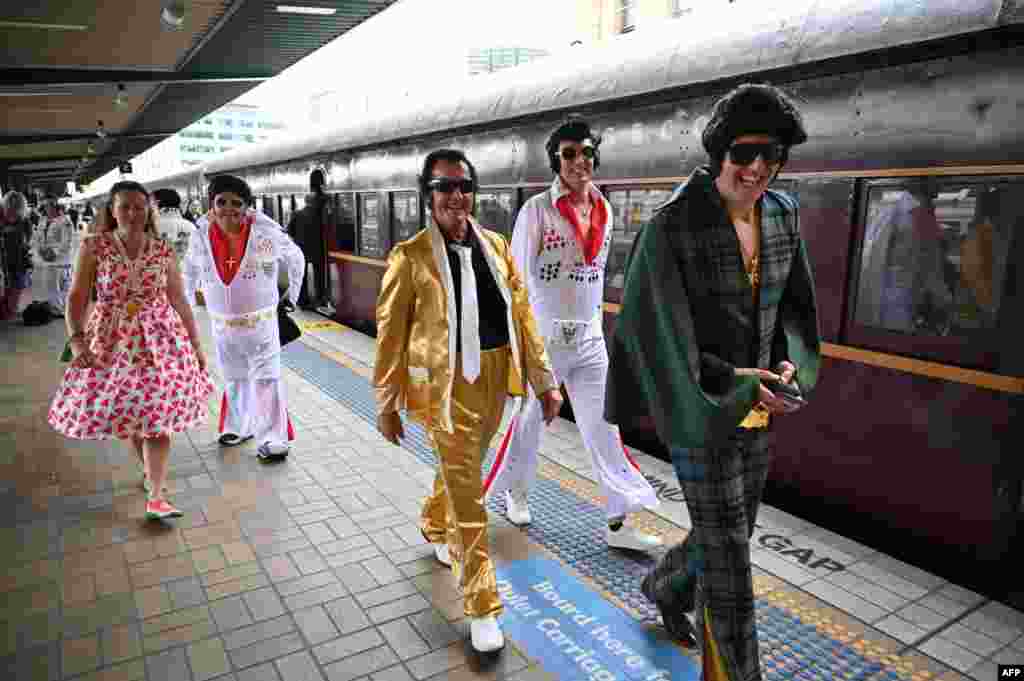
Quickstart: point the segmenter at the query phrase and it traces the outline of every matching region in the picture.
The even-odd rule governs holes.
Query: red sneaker
[[[160,520],[175,517],[182,517],[183,513],[165,500],[162,499],[158,500],[147,500],[146,507],[146,518],[149,520]]]

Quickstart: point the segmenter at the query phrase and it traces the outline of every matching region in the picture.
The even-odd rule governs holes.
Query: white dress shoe
[[[471,618],[470,622],[471,640],[474,649],[483,653],[496,651],[504,647],[504,637],[495,616],[486,616],[488,617]]]
[[[506,504],[506,515],[510,522],[516,525],[523,525],[530,524],[532,520],[528,504],[526,492],[517,490],[515,491],[511,490],[506,490],[505,496]]]
[[[606,539],[609,546],[616,548],[644,552],[648,552],[662,546],[662,541],[657,537],[640,532],[638,530],[623,525],[619,530],[614,531],[610,528],[606,528]]]
[[[434,543],[433,546],[436,559],[441,563],[447,567],[451,567],[451,559],[448,545],[444,543]]]

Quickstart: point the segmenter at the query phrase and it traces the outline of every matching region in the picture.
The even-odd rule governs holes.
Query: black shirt
[[[452,278],[456,310],[456,350],[461,353],[461,260],[457,252],[447,246],[451,244],[471,247],[472,251],[471,261],[477,285],[477,293],[480,345],[482,351],[501,347],[509,343],[509,335],[507,315],[507,306],[483,253],[481,246],[471,228],[462,242],[454,242],[442,231],[446,246]]]

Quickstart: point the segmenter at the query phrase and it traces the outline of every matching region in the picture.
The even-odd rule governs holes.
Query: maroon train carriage
[[[314,183],[331,195],[325,222],[331,292],[339,321],[372,333],[375,302],[390,246],[415,234],[425,216],[414,178],[427,151],[446,145],[464,149],[480,171],[477,219],[509,236],[519,206],[551,181],[542,142],[567,112],[583,113],[604,136],[598,182],[615,208],[614,248],[606,269],[606,329],[613,329],[629,246],[653,210],[705,157],[698,137],[714,99],[741,81],[769,81],[795,94],[805,116],[811,141],[796,149],[779,185],[800,197],[802,230],[813,262],[825,352],[822,380],[807,410],[777,421],[780,444],[766,500],[933,572],[1024,607],[1010,578],[999,580],[999,568],[1013,565],[1021,508],[1020,414],[1024,391],[1024,334],[1011,313],[1020,309],[1024,263],[1024,7],[995,0],[925,3],[892,1],[858,4],[858,13],[840,14],[825,3],[786,17],[773,8],[760,19],[747,7],[735,7],[737,31],[726,38],[687,19],[625,37],[599,52],[559,55],[482,80],[474,91],[271,145],[237,150],[197,171],[185,184],[201,188],[203,176],[231,172],[251,182],[260,208],[282,223]],[[650,432],[627,432],[626,442],[650,451],[660,451]]]

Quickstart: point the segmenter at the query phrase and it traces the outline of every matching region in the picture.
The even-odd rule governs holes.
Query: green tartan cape
[[[757,403],[758,378],[733,375],[733,366],[769,367],[786,358],[798,367],[796,380],[806,398],[816,385],[821,361],[819,332],[813,281],[807,252],[799,232],[796,199],[769,189],[762,200],[762,285],[757,312],[753,310],[753,296],[734,242],[735,236],[708,169],[698,169],[658,210],[636,238],[628,261],[623,300],[610,347],[610,363],[606,389],[605,419],[625,430],[654,428],[661,442],[669,447],[703,447],[729,436]],[[699,305],[691,304],[687,283],[699,289]],[[709,348],[698,346],[698,336],[708,345],[709,331],[719,334]],[[725,358],[721,349],[733,349]],[[694,322],[704,324],[698,333]]]

